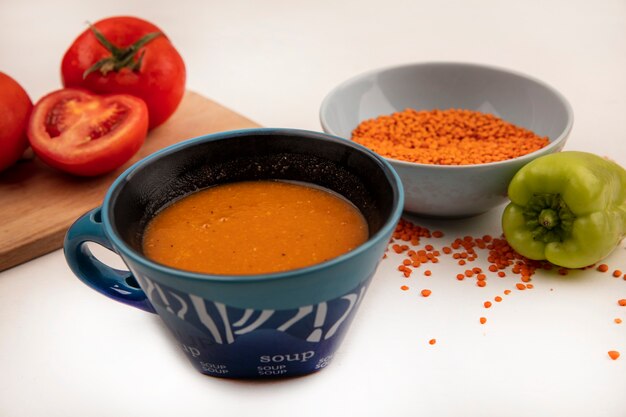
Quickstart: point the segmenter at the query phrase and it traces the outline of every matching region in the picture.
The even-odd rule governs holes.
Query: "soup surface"
[[[143,237],[143,251],[146,257],[165,265],[185,270],[213,274],[237,275],[254,274],[284,271],[312,265],[328,260],[351,250],[368,239],[368,226],[361,212],[344,198],[325,189],[300,183],[267,180],[240,182],[215,186],[189,195],[171,204],[161,211],[149,222]]]

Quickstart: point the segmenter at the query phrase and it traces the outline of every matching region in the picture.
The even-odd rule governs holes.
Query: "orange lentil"
[[[620,318],[615,318],[614,321],[616,324],[620,324],[622,323],[622,319]]]
[[[497,266],[492,264],[493,265],[490,265],[488,269],[489,269],[489,271],[493,272],[497,272],[498,269]]]
[[[534,287],[534,285],[532,284],[526,284],[526,288],[529,289],[533,289]]]
[[[489,301],[485,301],[484,303],[484,307],[486,308],[490,308],[492,305],[493,304]]]
[[[477,280],[476,285],[480,287],[485,287],[487,285],[486,281],[478,281]]]
[[[466,261],[462,259],[458,261],[458,265],[462,266],[466,265]]]
[[[409,287],[405,285],[404,285],[400,287],[401,290],[406,291],[410,288]]]
[[[466,277],[472,277],[474,274],[475,273],[471,270],[466,270],[464,273]]]
[[[549,143],[547,138],[538,136],[526,129],[514,125],[495,116],[476,111],[459,109],[437,110],[420,110],[407,109],[402,111],[361,122],[352,133],[352,140],[361,144],[384,156],[405,161],[441,165],[456,165],[479,164],[509,159],[524,155],[542,148]]]
[[[526,288],[526,286],[525,285],[521,283],[517,283],[516,286],[517,289],[520,290],[525,290]]]
[[[465,276],[464,274],[457,274],[456,276],[457,280],[462,281],[460,280],[464,280]]]
[[[498,274],[499,278],[500,276],[501,278],[506,276],[506,273],[502,271],[499,271]]]
[[[431,276],[432,274],[433,273],[429,270],[426,270],[424,273],[425,276]]]
[[[619,301],[618,299],[618,304],[621,306],[626,306],[626,299],[620,299]]]
[[[473,272],[477,274],[482,273],[482,269],[478,267],[474,267],[472,270]]]
[[[480,317],[480,319],[479,319],[481,324],[485,324],[487,320],[485,317]]]
[[[451,248],[446,246],[442,248],[443,253],[448,254],[449,254],[453,251],[452,250]]]
[[[434,345],[436,343],[436,339],[430,339],[429,342],[430,345]]]
[[[505,290],[504,289],[504,294],[507,295],[509,295],[511,292],[511,290],[507,290],[509,289]]]
[[[432,231],[432,236],[436,238],[440,238],[444,236],[444,233],[441,231],[437,230],[433,232]]]
[[[482,281],[486,280],[486,275],[481,273],[478,273],[477,276],[477,280]]]
[[[609,357],[613,360],[617,360],[620,356],[620,353],[617,351],[612,350],[608,352]]]
[[[600,264],[597,268],[598,271],[603,272],[607,272],[609,268],[608,269],[608,265],[604,264]]]
[[[619,270],[615,270],[613,273],[613,277],[616,277],[617,278],[621,276],[622,274],[623,273]]]
[[[408,277],[407,278],[411,275],[412,271],[413,270],[411,270],[407,268],[408,269],[405,269],[403,273],[404,277]]]
[[[421,291],[421,295],[424,297],[427,297],[431,295],[432,291],[428,289],[424,289]]]
[[[498,296],[497,296],[493,299],[497,302],[501,302],[502,301],[502,297]]]
[[[410,261],[412,260],[406,259],[403,260],[403,265],[408,266],[409,264],[410,266],[412,262]]]
[[[431,245],[429,244],[425,246],[425,248],[427,251],[431,251],[435,248]]]

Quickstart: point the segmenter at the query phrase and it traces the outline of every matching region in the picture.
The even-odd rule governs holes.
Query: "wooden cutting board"
[[[120,173],[134,162],[160,149],[183,140],[210,133],[235,129],[259,127],[256,123],[210,100],[192,92],[187,92],[175,114],[164,124],[150,132],[142,148],[127,164],[115,171],[106,175],[94,178],[80,178],[65,174],[48,167],[36,158],[32,160],[22,162],[0,174],[0,271],[27,261],[62,247],[64,235],[70,225],[80,216],[89,210],[100,205],[109,186]]]

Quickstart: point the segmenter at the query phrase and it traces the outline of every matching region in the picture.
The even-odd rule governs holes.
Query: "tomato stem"
[[[154,32],[146,34],[134,43],[125,48],[120,48],[112,44],[95,26],[88,23],[90,29],[96,38],[112,55],[101,59],[89,68],[83,74],[83,79],[93,72],[99,71],[102,75],[106,76],[109,72],[113,71],[117,72],[123,68],[128,68],[134,71],[139,71],[145,54],[145,49],[137,56],[140,49],[157,37],[163,35],[161,32]]]

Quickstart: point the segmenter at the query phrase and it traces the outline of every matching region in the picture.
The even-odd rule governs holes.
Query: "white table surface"
[[[547,274],[534,276],[534,290],[513,293],[487,311],[481,304],[513,286],[516,280],[491,278],[486,289],[454,279],[461,267],[447,260],[431,268],[434,276],[426,279],[419,270],[406,280],[394,269],[401,257],[392,255],[381,264],[353,325],[330,367],[314,375],[290,380],[267,382],[243,382],[205,377],[193,369],[157,317],[106,299],[73,277],[60,250],[0,273],[0,416],[244,416],[248,415],[475,416],[593,416],[622,417],[626,415],[626,308],[617,306],[617,299],[626,297],[626,282],[592,270],[563,277]],[[417,61],[463,61],[496,65],[526,73],[552,84],[570,100],[575,112],[574,128],[565,149],[593,151],[626,165],[626,4],[624,0],[572,1],[401,1],[397,0],[235,1],[54,1],[4,0],[0,2],[0,69],[16,78],[35,100],[60,86],[60,60],[67,47],[85,27],[85,22],[126,13],[151,20],[166,32],[187,62],[188,88],[217,101],[266,126],[320,130],[317,111],[325,94],[343,79],[374,68]],[[471,220],[420,224],[440,227],[449,237],[499,233],[500,208]],[[605,262],[626,272],[624,242]],[[612,362],[606,352],[613,349],[622,351],[622,358]],[[434,293],[428,298],[420,297],[419,289],[429,287]],[[479,325],[478,317],[487,316],[487,324]],[[115,256],[101,255],[114,263]],[[620,316],[625,324],[613,323]]]

